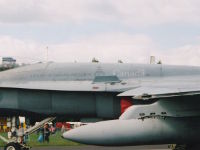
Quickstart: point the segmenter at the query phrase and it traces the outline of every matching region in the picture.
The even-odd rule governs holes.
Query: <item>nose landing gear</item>
[[[9,143],[5,146],[4,150],[21,150],[21,148],[20,144],[12,142],[10,143]]]
[[[32,147],[27,146],[25,141],[23,141],[24,137],[33,133],[39,129],[45,124],[54,120],[56,118],[54,117],[50,117],[48,118],[47,118],[30,128],[29,128],[25,131],[23,133],[18,131],[14,130],[11,129],[12,134],[11,132],[9,139],[7,139],[4,137],[0,135],[0,139],[4,142],[7,143],[5,147],[4,146],[4,150],[28,150]],[[16,129],[14,125],[11,127],[14,129]]]

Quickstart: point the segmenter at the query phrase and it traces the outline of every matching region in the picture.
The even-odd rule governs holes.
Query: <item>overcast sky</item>
[[[158,61],[161,59],[164,64],[191,65],[200,65],[200,0],[0,0],[0,56],[11,56],[16,58],[20,62],[24,62],[29,63],[47,60],[46,48],[48,45],[48,60],[58,62],[90,62],[93,57],[97,58],[102,62],[116,62],[120,59],[128,63],[148,63],[150,55],[155,55]]]

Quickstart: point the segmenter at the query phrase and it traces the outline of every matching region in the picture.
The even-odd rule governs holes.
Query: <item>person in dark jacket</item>
[[[49,125],[47,124],[45,124],[44,129],[44,141],[47,141],[49,144],[49,138],[50,134]]]

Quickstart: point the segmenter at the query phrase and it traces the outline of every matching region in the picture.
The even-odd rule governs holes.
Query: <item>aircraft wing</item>
[[[199,95],[200,93],[200,82],[199,78],[195,76],[192,76],[187,78],[181,77],[176,77],[162,78],[158,79],[155,83],[153,80],[150,82],[146,82],[145,84],[141,84],[138,88],[131,89],[120,93],[118,96],[123,97],[127,97],[125,96],[131,97],[135,99],[141,99],[145,100],[150,99],[163,98],[180,96]]]
[[[180,96],[198,95],[200,94],[200,87],[192,88],[191,87],[179,88],[171,87],[173,88],[167,87],[154,87],[148,86],[150,87],[140,87],[133,89],[129,90],[119,94],[118,96],[122,97],[126,96],[133,97],[135,99],[140,99],[144,100],[160,98],[166,98]]]

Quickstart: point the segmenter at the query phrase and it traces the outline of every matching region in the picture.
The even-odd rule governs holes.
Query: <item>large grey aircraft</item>
[[[131,98],[133,102],[137,102],[137,105],[130,106],[117,120],[103,121],[77,128],[63,134],[63,137],[70,140],[86,144],[109,146],[145,145],[148,144],[164,144],[175,143],[177,144],[175,148],[177,150],[181,148],[191,150],[196,150],[200,149],[199,141],[200,129],[200,86],[199,73],[200,69],[199,67],[173,66],[153,65],[147,66],[137,65],[132,68],[139,67],[143,73],[138,78],[132,77],[132,81],[139,81],[131,88],[121,92],[116,96],[121,97]]]
[[[200,67],[188,66],[151,65],[133,64],[120,64],[82,63],[40,63],[34,65],[22,67],[6,71],[0,73],[0,115],[9,117],[21,115],[29,117],[32,122],[39,121],[44,118],[51,117],[42,121],[40,125],[42,125],[47,121],[53,120],[55,115],[58,119],[67,118],[77,120],[103,120],[116,119],[120,116],[121,112],[125,111],[122,115],[119,120],[101,122],[78,128],[64,134],[64,137],[72,140],[90,144],[105,145],[135,145],[139,144],[182,143],[195,143],[198,141],[199,127],[199,104],[199,83]],[[8,140],[0,138],[8,143],[6,148],[19,149],[19,147],[25,147],[15,140]],[[26,134],[31,133],[39,128],[39,125],[28,130]],[[127,111],[124,110],[129,107]]]

